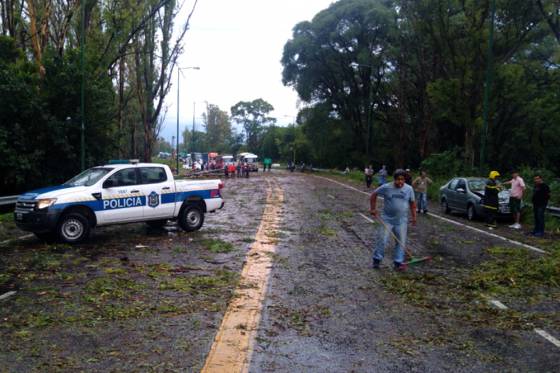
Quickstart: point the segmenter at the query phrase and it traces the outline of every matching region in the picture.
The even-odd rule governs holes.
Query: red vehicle
[[[209,151],[208,156],[209,169],[213,170],[216,169],[223,169],[224,167],[224,163],[222,157],[216,152],[210,152]]]

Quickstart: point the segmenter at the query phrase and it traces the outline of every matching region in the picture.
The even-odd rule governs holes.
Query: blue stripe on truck
[[[94,211],[103,211],[143,206],[146,206],[147,202],[147,196],[134,196],[130,197],[87,201],[63,203],[59,203],[52,206],[53,209],[64,209],[70,206],[85,206],[90,208]],[[212,190],[199,190],[195,191],[161,194],[160,196],[162,204],[182,202],[190,197],[198,197],[203,199],[220,198],[219,194],[214,197],[211,195]]]

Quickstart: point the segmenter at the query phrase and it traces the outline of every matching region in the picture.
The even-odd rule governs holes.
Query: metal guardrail
[[[13,195],[15,196],[8,196],[0,197],[0,206],[9,205],[15,204],[19,196],[17,195]]]
[[[560,209],[559,207],[555,207],[551,206],[546,208],[547,212],[556,217],[560,218]]]

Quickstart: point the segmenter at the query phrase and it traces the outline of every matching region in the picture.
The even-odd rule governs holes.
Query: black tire
[[[44,242],[47,243],[52,243],[56,242],[57,236],[55,232],[43,232],[39,233],[35,232],[34,234],[39,240]]]
[[[188,232],[199,230],[202,226],[204,222],[204,214],[201,204],[187,204],[182,210],[179,215],[178,219],[178,223],[182,229]]]
[[[83,215],[79,213],[73,212],[75,213],[69,213],[62,216],[58,224],[56,233],[59,239],[64,242],[72,244],[81,242],[89,237],[90,229],[90,224],[88,219]]]
[[[450,214],[451,211],[448,204],[446,200],[444,200],[446,199],[442,200],[441,205],[442,211],[446,214]]]
[[[473,204],[469,204],[467,207],[467,219],[470,221],[476,220],[477,216],[476,210]]]
[[[147,221],[146,224],[151,228],[161,228],[167,224],[167,220],[153,220],[151,221]]]

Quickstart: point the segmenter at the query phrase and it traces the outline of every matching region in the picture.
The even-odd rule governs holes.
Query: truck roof
[[[127,168],[132,167],[161,167],[163,166],[168,167],[167,165],[160,163],[125,163],[119,164],[121,163],[117,164],[106,164],[101,166],[97,166],[94,168],[100,168],[100,167],[104,168],[109,167],[115,169]]]

